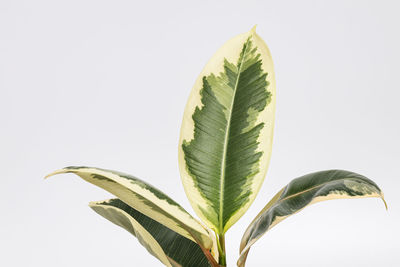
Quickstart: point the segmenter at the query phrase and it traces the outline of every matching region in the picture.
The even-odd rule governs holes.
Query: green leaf
[[[201,245],[205,249],[210,249],[215,246],[211,234],[208,229],[203,226],[178,204],[162,192],[154,187],[135,177],[122,173],[110,170],[88,167],[68,167],[54,172],[46,177],[63,173],[73,173],[79,176],[86,181],[102,188],[113,194],[133,208],[147,216],[159,222],[173,231]]]
[[[221,47],[208,63],[198,78],[193,88],[186,107],[183,120],[179,145],[179,163],[182,180],[187,195],[194,209],[204,222],[218,234],[223,234],[244,214],[254,200],[264,180],[269,162],[271,150],[274,124],[275,102],[275,82],[272,61],[268,48],[253,28],[250,32],[236,36]]]
[[[109,200],[90,203],[90,207],[96,212],[107,219],[125,229],[138,238],[139,242],[153,255],[159,259],[163,263],[167,266],[196,267],[208,267],[210,265],[200,246],[194,242],[171,230],[163,225],[139,212],[120,200],[118,199],[109,199]]]
[[[367,178],[359,174],[342,170],[327,170],[313,173],[294,179],[274,196],[271,200],[255,218],[251,223],[245,232],[240,244],[240,256],[237,265],[241,267],[244,266],[250,247],[263,235],[274,226],[288,217],[298,212],[307,206],[318,202],[333,199],[356,198],[378,197],[382,199],[387,207],[382,192],[374,182]]]

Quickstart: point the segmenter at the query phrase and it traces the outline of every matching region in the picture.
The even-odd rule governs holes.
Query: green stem
[[[219,264],[222,266],[226,266],[226,260],[225,243],[225,238],[224,234],[219,234],[221,235],[217,235],[217,242],[219,254]]]

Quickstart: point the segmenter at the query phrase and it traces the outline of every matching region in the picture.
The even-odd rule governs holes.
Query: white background
[[[32,1],[0,0],[0,201],[0,266],[78,267],[83,266],[162,266],[133,237],[96,214],[86,206],[89,201],[106,199],[111,195],[71,175],[57,176],[45,182],[43,176],[56,169],[71,165],[89,165],[123,171],[144,179],[164,191],[192,212],[181,185],[177,163],[177,148],[180,125],[186,100],[197,76],[212,54],[228,39],[258,24],[257,30],[270,47],[276,68],[277,88],[277,116],[273,155],[266,182],[248,213],[227,233],[228,265],[235,266],[241,236],[250,221],[276,192],[292,179],[313,171],[338,168],[359,172],[376,181],[385,193],[390,211],[385,211],[383,203],[377,199],[339,200],[317,204],[286,220],[263,237],[249,253],[248,266],[400,266],[400,179],[399,175],[400,127],[399,118],[400,6],[398,1],[138,1]]]

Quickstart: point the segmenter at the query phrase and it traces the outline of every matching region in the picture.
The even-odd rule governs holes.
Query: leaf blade
[[[240,255],[237,264],[240,267],[244,267],[249,250],[254,243],[271,228],[288,217],[300,211],[306,207],[312,204],[323,201],[333,199],[378,197],[382,199],[387,207],[381,190],[373,181],[357,173],[341,170],[327,170],[308,174],[293,180],[275,195],[249,225],[242,238],[240,246]]]
[[[105,201],[91,202],[89,205],[95,212],[128,231],[136,237],[138,233],[143,235],[144,231],[149,234],[152,238],[142,239],[138,238],[141,244],[147,248],[151,254],[155,256],[163,263],[167,266],[198,267],[209,267],[210,265],[200,246],[194,242],[182,236],[134,209],[119,199],[110,199]],[[153,253],[153,246],[162,250],[157,254]],[[139,224],[141,227],[136,226]]]
[[[72,166],[51,173],[46,178],[57,174],[68,173],[74,173],[86,181],[100,187],[113,194],[132,207],[149,217],[157,221],[174,231],[198,243],[206,249],[210,249],[214,244],[209,231],[188,213],[177,203],[162,192],[149,184],[133,176],[115,171],[90,167],[80,167]]]
[[[151,254],[162,262],[165,266],[172,267],[171,263],[160,245],[150,233],[146,231],[144,227],[133,218],[128,215],[125,211],[119,209],[107,207],[108,206],[97,204],[91,203],[90,206],[94,210],[99,214],[116,224],[122,227],[136,237],[139,241],[148,251]]]
[[[275,81],[272,61],[268,48],[262,39],[253,30],[247,33],[236,36],[219,49],[207,64],[199,76],[193,88],[186,107],[183,120],[179,145],[179,163],[182,181],[187,195],[195,211],[208,226],[218,233],[225,233],[244,213],[254,200],[265,177],[269,162],[273,136],[275,103]]]

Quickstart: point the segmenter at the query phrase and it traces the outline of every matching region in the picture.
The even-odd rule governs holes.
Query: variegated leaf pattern
[[[247,210],[256,196],[263,182],[269,162],[272,143],[275,107],[275,80],[271,56],[265,43],[253,30],[235,37],[222,46],[207,64],[199,76],[193,88],[186,107],[183,120],[179,145],[179,161],[181,176],[186,193],[194,209],[204,222],[218,234],[224,234]]]
[[[171,230],[163,225],[134,209],[119,199],[110,199],[105,201],[93,202],[89,204],[92,209],[102,216],[125,229],[138,238],[139,242],[153,255],[159,259],[165,266],[182,267],[209,267],[211,266],[199,245],[183,236]]]
[[[138,211],[155,220],[181,235],[198,243],[205,249],[211,249],[215,243],[209,230],[194,218],[177,203],[162,192],[149,184],[137,178],[130,175],[115,171],[90,167],[76,167],[72,166],[54,172],[46,177],[57,174],[66,173],[73,173],[79,176],[86,181],[102,188],[113,194],[130,206]]]
[[[327,170],[313,173],[294,179],[274,196],[271,200],[255,218],[251,223],[245,232],[240,245],[240,256],[237,265],[240,267],[245,266],[245,262],[251,246],[263,235],[275,225],[309,205],[322,201],[333,199],[378,197],[382,199],[387,207],[381,190],[373,181],[357,173],[341,170]]]

